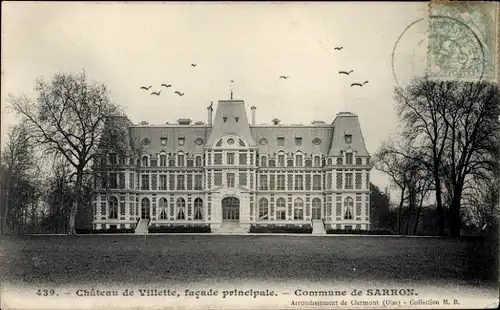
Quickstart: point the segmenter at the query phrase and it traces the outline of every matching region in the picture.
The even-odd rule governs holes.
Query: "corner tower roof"
[[[340,152],[350,148],[357,152],[357,156],[370,156],[366,148],[361,128],[358,117],[356,114],[349,112],[338,113],[333,123],[334,129],[331,146],[328,155],[331,156],[338,156],[342,153]]]

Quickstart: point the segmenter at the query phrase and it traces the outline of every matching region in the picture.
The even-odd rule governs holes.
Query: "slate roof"
[[[342,151],[351,148],[356,151],[358,156],[369,156],[364,141],[358,116],[349,112],[338,113],[334,121],[330,124],[320,122],[309,125],[249,125],[243,100],[221,100],[218,104],[212,127],[205,124],[193,125],[166,124],[162,125],[134,125],[125,117],[115,117],[123,130],[127,130],[130,138],[130,150],[138,154],[149,154],[155,156],[162,151],[173,154],[182,151],[190,157],[194,154],[203,154],[205,146],[210,146],[221,137],[225,135],[237,135],[247,141],[251,146],[255,146],[260,154],[273,154],[282,151],[289,153],[300,151],[308,156],[319,153],[331,156],[340,156]],[[345,138],[346,134],[352,134],[352,142],[348,144]],[[284,138],[284,146],[279,146],[277,137]],[[296,138],[302,138],[302,145],[297,145]],[[179,138],[184,138],[184,145],[179,145]],[[162,137],[167,139],[166,145],[162,145]],[[236,123],[235,117],[240,118]],[[223,117],[227,118],[225,124]]]

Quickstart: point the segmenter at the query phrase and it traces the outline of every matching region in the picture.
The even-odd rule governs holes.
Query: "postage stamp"
[[[493,80],[497,78],[498,60],[498,4],[493,2],[478,2],[470,1],[464,2],[436,1],[430,3],[429,20],[428,73],[430,78],[435,78],[473,80]]]

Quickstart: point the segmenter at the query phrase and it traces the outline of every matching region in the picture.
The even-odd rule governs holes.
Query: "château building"
[[[310,125],[295,124],[283,126],[277,118],[267,125],[256,125],[256,107],[251,106],[251,124],[248,120],[244,100],[219,100],[214,117],[212,106],[208,107],[208,123],[198,122],[192,123],[191,119],[179,119],[176,124],[149,125],[146,121],[134,126],[126,116],[115,116],[110,120],[121,133],[120,137],[126,148],[126,153],[108,153],[99,169],[100,173],[107,176],[94,200],[94,229],[124,228],[134,228],[172,224],[209,224],[213,231],[224,230],[247,231],[251,224],[302,224],[321,223],[337,229],[370,229],[369,197],[370,183],[370,156],[366,148],[358,118],[355,114],[347,112],[338,113],[332,124],[314,120]]]

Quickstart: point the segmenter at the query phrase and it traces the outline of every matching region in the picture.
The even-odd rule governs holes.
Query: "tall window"
[[[203,202],[201,198],[196,198],[194,201],[194,220],[202,220],[203,218]]]
[[[240,153],[239,156],[239,165],[247,165],[247,153]]]
[[[148,158],[147,156],[143,156],[142,159],[142,164],[145,168],[146,167],[149,165],[148,162]]]
[[[263,167],[267,167],[267,157],[265,156],[261,156],[260,159],[260,166]]]
[[[362,181],[361,183],[362,174],[361,172],[357,172],[356,174],[355,172],[355,188],[357,189],[361,189],[362,185],[361,187]]]
[[[185,182],[184,175],[177,175],[177,190],[184,190],[185,188]]]
[[[214,185],[217,186],[221,186],[222,184],[222,173],[220,172],[215,172],[214,175]]]
[[[353,174],[351,173],[345,173],[345,189],[353,189]]]
[[[144,174],[142,175],[141,176],[141,189],[144,190],[149,190],[150,186],[149,181],[149,176],[148,174]]]
[[[109,219],[118,219],[118,201],[116,197],[110,197],[109,202]]]
[[[295,190],[303,190],[303,176],[301,175],[295,175]]]
[[[177,201],[177,217],[176,215],[177,220],[183,220],[186,218],[185,213],[185,200],[182,198],[178,198]]]
[[[168,203],[166,198],[160,198],[159,202],[160,214],[160,219],[162,220],[166,220],[167,218],[167,214],[168,214],[167,210],[168,206]]]
[[[314,166],[316,167],[320,167],[321,165],[321,160],[320,156],[315,156],[314,159]]]
[[[283,154],[279,154],[278,157],[278,166],[280,167],[284,167],[285,165],[285,155]]]
[[[342,172],[337,172],[336,175],[336,188],[338,189],[342,189],[343,185],[342,184]]]
[[[286,206],[285,199],[283,198],[278,198],[276,201],[276,219],[279,220],[286,220]]]
[[[313,190],[321,190],[321,175],[313,175]]]
[[[285,175],[284,175],[280,174],[282,175],[277,175],[277,188],[275,189],[280,190],[285,190]]]
[[[303,156],[301,155],[296,155],[296,163],[295,165],[299,167],[303,165]]]
[[[145,197],[145,198],[142,199],[141,204],[141,208],[146,211],[149,216],[150,212],[150,203],[149,199]]]
[[[195,175],[194,178],[195,185],[194,188],[196,190],[201,190],[202,188],[202,175]]]
[[[235,187],[235,174],[233,173],[228,173],[226,174],[227,180],[227,187]]]
[[[314,198],[312,201],[313,219],[321,219],[321,200],[318,198]]]
[[[344,219],[351,220],[353,219],[353,199],[350,197],[346,197],[344,201]]]
[[[303,200],[300,198],[296,198],[294,202],[294,219],[297,220],[303,220],[304,218],[304,213]]]
[[[234,165],[234,155],[236,154],[232,153],[227,153],[227,164],[230,165]]]
[[[266,198],[261,198],[259,202],[259,220],[268,220],[269,218],[269,209],[268,202]]]
[[[113,153],[109,154],[109,160],[111,165],[116,165],[117,163],[117,154]]]
[[[346,164],[348,165],[352,165],[353,163],[353,153],[346,153]]]
[[[165,166],[167,165],[167,156],[164,154],[160,154],[160,166],[164,167]]]
[[[217,165],[221,165],[222,163],[222,154],[220,153],[215,153],[214,156],[214,164]]]
[[[167,175],[160,175],[160,179],[159,190],[167,190]]]
[[[113,189],[117,189],[118,188],[117,173],[110,173],[109,176],[109,188]]]
[[[267,190],[268,188],[268,182],[267,175],[260,175],[259,178],[259,189],[262,190]]]
[[[195,162],[195,166],[197,167],[201,167],[202,165],[202,157],[200,156],[196,156]]]
[[[239,174],[239,186],[247,186],[247,173],[244,171],[240,171]]]
[[[184,155],[182,154],[178,154],[177,159],[177,165],[179,166],[183,166],[185,165],[184,160]]]

